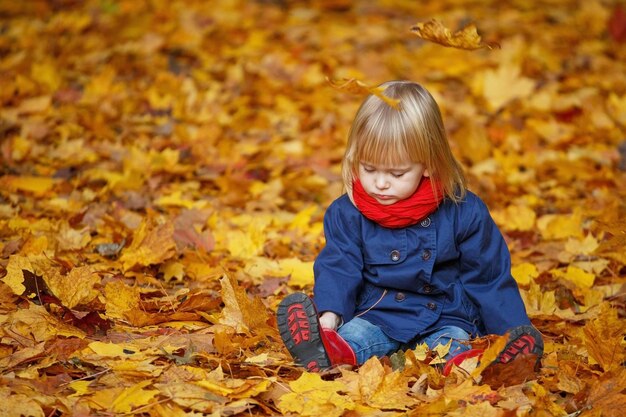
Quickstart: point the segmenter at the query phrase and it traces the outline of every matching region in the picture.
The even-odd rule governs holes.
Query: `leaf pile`
[[[308,1],[94,0],[0,2],[0,387],[1,415],[281,415],[338,416],[374,415],[525,416],[619,416],[626,405],[625,334],[626,224],[626,13],[618,2],[570,0],[524,2],[312,0]],[[322,375],[304,373],[292,364],[275,328],[274,308],[287,293],[312,290],[312,263],[323,243],[321,220],[326,206],[341,193],[340,162],[350,121],[365,93],[381,93],[374,86],[391,79],[411,79],[425,84],[440,103],[455,153],[467,168],[473,190],[485,199],[511,247],[514,273],[533,322],[546,338],[542,370],[528,373],[528,360],[499,368],[469,362],[446,378],[432,365],[440,354],[421,347],[351,369],[334,370]],[[476,340],[474,346],[496,350],[501,338]]]

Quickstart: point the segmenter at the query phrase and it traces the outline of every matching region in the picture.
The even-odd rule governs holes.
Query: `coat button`
[[[426,305],[428,309],[433,310],[437,309],[436,308],[436,304],[431,302]]]
[[[425,284],[422,289],[424,293],[429,294],[433,291],[433,287],[431,285],[427,284]]]
[[[429,260],[431,257],[431,251],[427,249],[423,251],[422,255],[422,259],[425,261]]]
[[[398,261],[400,258],[400,252],[397,250],[392,250],[390,254],[390,257],[393,262]]]
[[[425,228],[430,226],[431,224],[431,219],[428,217],[427,217],[421,221],[420,224],[421,226]]]
[[[399,302],[401,302],[405,300],[406,299],[406,295],[404,293],[400,292],[398,292],[395,296],[395,300]]]

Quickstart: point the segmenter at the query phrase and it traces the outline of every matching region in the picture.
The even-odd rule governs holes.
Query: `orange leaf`
[[[491,49],[500,47],[497,43],[489,42],[490,43],[482,42],[481,38],[478,34],[475,25],[471,24],[458,31],[453,33],[441,23],[434,19],[424,23],[418,23],[411,28],[411,32],[421,38],[447,47],[451,47],[459,49],[472,50],[486,48]]]
[[[145,266],[160,263],[175,255],[176,245],[173,239],[174,227],[172,221],[167,221],[162,224],[157,224],[156,220],[145,219],[135,232],[132,243],[129,247],[124,249],[120,259],[126,271],[138,265]]]
[[[603,303],[600,310],[598,317],[588,322],[584,328],[584,341],[591,359],[595,360],[605,371],[613,370],[621,367],[626,357],[622,343],[626,329],[626,322],[618,317],[617,311],[611,307],[609,303]]]
[[[340,90],[359,95],[375,95],[394,109],[399,110],[400,106],[400,101],[396,99],[391,98],[384,95],[384,87],[375,87],[369,86],[362,82],[353,78],[349,79],[336,80],[334,81],[327,78],[327,80],[332,87]]]

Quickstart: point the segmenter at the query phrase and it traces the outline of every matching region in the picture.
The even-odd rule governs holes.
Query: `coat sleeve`
[[[491,217],[485,203],[477,197],[473,196],[465,202],[468,206],[464,208],[459,220],[461,222],[460,233],[457,238],[461,257],[460,279],[466,293],[470,299],[479,309],[481,318],[486,331],[492,334],[504,334],[508,330],[516,326],[530,324],[517,284],[511,274],[511,266],[510,253],[503,237],[497,226]]]
[[[326,244],[317,257],[314,264],[315,283],[314,288],[314,301],[319,312],[330,311],[336,313],[346,322],[353,318],[356,305],[356,301],[363,282],[363,259],[360,229],[360,214],[349,201],[345,198],[342,205],[335,201],[328,209],[324,218],[324,229]]]

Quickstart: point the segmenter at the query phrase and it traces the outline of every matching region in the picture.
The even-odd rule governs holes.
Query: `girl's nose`
[[[376,176],[375,180],[375,184],[378,189],[386,189],[389,185],[389,183],[386,177],[386,175],[382,174],[380,174]]]

